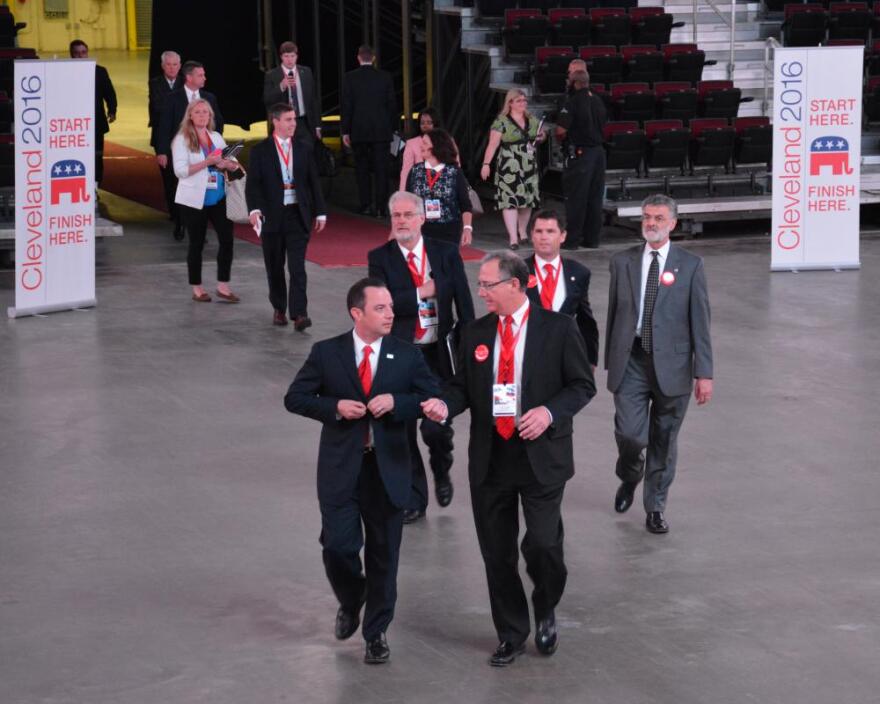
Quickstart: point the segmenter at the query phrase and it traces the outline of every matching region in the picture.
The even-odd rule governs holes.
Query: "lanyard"
[[[422,283],[418,285],[424,285],[426,270],[426,260],[427,258],[423,247],[420,265],[420,269],[419,276]],[[415,255],[414,251],[413,253],[414,257]]]
[[[429,190],[433,191],[434,186],[437,182],[442,174],[442,172],[431,169],[426,164],[425,168],[426,172],[426,177],[428,188]]]
[[[551,278],[548,276],[542,277],[540,270],[542,268],[538,266],[537,257],[535,263],[535,268],[536,276],[543,290],[545,283]],[[558,280],[561,268],[561,261],[559,267],[554,267],[554,274],[552,279],[551,284],[555,284]]]
[[[526,311],[519,326],[519,329],[513,338],[511,347],[515,352],[516,345],[525,323],[529,317],[531,306],[529,306]],[[500,316],[497,323],[497,331],[499,336],[503,339],[503,326],[501,318]]]
[[[288,145],[289,149],[285,151],[282,147],[279,139],[276,136],[274,139],[277,151],[284,165],[286,175],[289,181],[292,180],[292,176],[290,164],[292,149],[292,143]]]

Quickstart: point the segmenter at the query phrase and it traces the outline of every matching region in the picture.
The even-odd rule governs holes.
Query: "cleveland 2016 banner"
[[[859,224],[863,47],[779,48],[775,50],[773,107],[772,242],[771,270],[859,268]]]
[[[94,103],[95,62],[85,59],[51,61],[28,60],[16,61],[14,66],[15,166],[16,283],[14,308],[7,309],[10,318],[95,305],[95,262]]]

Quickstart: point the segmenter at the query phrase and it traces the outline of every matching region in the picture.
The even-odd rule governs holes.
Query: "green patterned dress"
[[[528,139],[526,139],[526,130],[522,129],[508,116],[494,120],[490,129],[501,133],[502,137],[496,157],[495,181],[497,209],[524,208],[536,208],[539,203],[539,184],[537,159],[535,153],[529,153],[528,142],[537,138],[539,123],[537,118],[530,115],[527,128]]]

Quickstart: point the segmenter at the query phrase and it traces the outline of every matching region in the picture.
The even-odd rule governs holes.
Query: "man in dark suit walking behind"
[[[394,317],[391,295],[381,280],[366,278],[355,283],[348,292],[347,304],[354,323],[354,330],[316,344],[284,397],[287,410],[322,422],[318,463],[318,495],[322,519],[321,542],[326,573],[339,603],[334,634],[339,639],[347,639],[359,628],[361,607],[365,604],[363,634],[366,643],[365,662],[372,664],[387,663],[390,654],[385,634],[393,617],[397,594],[396,581],[402,529],[402,513],[411,488],[411,459],[406,427],[419,416],[419,403],[437,391],[436,382],[417,348],[390,335]],[[364,545],[365,576],[359,554]]]
[[[204,89],[206,82],[206,72],[202,63],[195,61],[187,61],[182,65],[183,85],[169,93],[165,99],[160,118],[159,129],[156,140],[157,161],[161,168],[173,170],[171,159],[171,143],[177,132],[187,108],[192,101],[200,98],[208,101],[214,112],[215,131],[223,133],[224,121],[215,95]]]
[[[664,515],[668,491],[676,473],[677,437],[687,409],[691,388],[699,406],[711,401],[713,387],[713,366],[710,333],[710,310],[702,259],[670,243],[669,237],[677,222],[677,207],[673,199],[661,194],[649,196],[642,202],[642,233],[645,243],[614,255],[611,260],[605,359],[608,374],[607,387],[615,396],[615,433],[619,454],[615,471],[621,482],[615,497],[615,510],[622,514],[632,505],[635,488],[643,478],[647,530],[652,533],[666,533],[670,529]]]
[[[389,204],[393,239],[368,253],[369,274],[386,282],[394,302],[395,318],[392,334],[419,347],[433,373],[440,379],[447,380],[452,377],[452,366],[446,340],[454,324],[453,304],[460,324],[474,320],[473,304],[458,246],[422,236],[421,228],[425,221],[423,201],[418,195],[399,190],[390,197]],[[434,477],[437,502],[442,508],[450,504],[453,494],[453,487],[449,474],[453,460],[453,430],[450,424],[440,424],[425,418],[421,424],[422,437],[430,452],[430,464]],[[415,422],[410,426],[410,440],[414,463],[412,496],[404,514],[404,523],[411,523],[425,516],[428,494],[425,468],[417,444]]]
[[[547,209],[536,212],[532,218],[531,237],[535,254],[525,260],[531,274],[534,278],[535,286],[530,286],[527,290],[531,302],[544,308],[565,314],[574,318],[584,340],[589,360],[594,372],[598,361],[598,328],[592,312],[589,300],[590,269],[573,259],[560,256],[560,250],[566,238],[566,231],[557,211]]]
[[[117,109],[117,96],[108,72],[106,68],[96,64],[95,71],[95,128],[94,132],[95,146],[95,183],[97,189],[103,177],[104,136],[110,130],[109,125],[115,121]],[[70,42],[69,51],[71,58],[78,59],[89,59],[87,44],[82,40],[76,39]]]
[[[161,54],[161,69],[162,73],[151,78],[148,83],[149,95],[149,126],[151,130],[150,146],[156,151],[158,159],[158,137],[163,109],[166,98],[172,91],[180,89],[183,84],[183,79],[180,74],[181,62],[179,54],[173,51],[166,51]],[[164,167],[160,164],[160,172],[163,182],[163,188],[169,215],[174,223],[173,235],[175,240],[181,241],[184,236],[183,225],[175,201],[175,197],[178,181],[166,158]]]
[[[263,99],[267,112],[277,103],[286,103],[295,109],[300,129],[311,136],[321,138],[321,112],[314,79],[310,68],[298,64],[298,47],[294,42],[286,41],[279,46],[279,57],[282,64],[265,72]]]
[[[560,508],[565,485],[574,472],[572,436],[573,417],[595,394],[595,385],[582,338],[572,318],[530,304],[525,292],[529,274],[525,263],[512,252],[487,254],[479,270],[478,291],[490,313],[464,328],[460,349],[460,366],[451,382],[444,385],[442,399],[431,399],[423,404],[424,414],[439,423],[470,408],[469,476],[476,530],[487,573],[492,616],[500,643],[488,662],[494,666],[507,666],[523,653],[530,628],[528,603],[518,569],[518,517],[520,502],[527,527],[522,547],[528,573],[535,586],[532,596],[536,626],[535,646],[542,655],[552,655],[558,646],[555,609],[563,593],[568,573],[563,558],[563,528]]]
[[[297,331],[303,331],[313,324],[308,314],[307,284],[305,256],[313,222],[316,232],[321,232],[326,224],[327,212],[320,186],[311,140],[293,138],[298,125],[295,112],[288,104],[276,104],[269,113],[274,133],[251,149],[246,194],[251,224],[260,236],[269,287],[269,298],[274,310],[273,325],[287,325],[286,311],[288,311]],[[285,271],[285,257],[290,274],[289,297]]]
[[[341,130],[344,145],[353,149],[361,215],[387,215],[386,206],[388,195],[388,167],[390,144],[399,120],[391,74],[373,67],[374,53],[370,47],[364,45],[359,48],[357,56],[359,67],[345,74],[342,85]],[[374,176],[374,194],[371,188],[370,175],[371,168]]]

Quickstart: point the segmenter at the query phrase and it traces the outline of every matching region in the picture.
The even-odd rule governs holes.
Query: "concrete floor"
[[[341,644],[332,637],[336,605],[321,567],[315,476],[318,424],[284,412],[281,398],[313,342],[347,328],[344,291],[363,269],[322,270],[310,264],[313,327],[307,335],[273,327],[259,249],[237,241],[232,283],[243,299],[239,306],[192,304],[185,281],[184,245],[172,242],[165,222],[148,218],[98,246],[97,309],[0,322],[0,483],[0,700],[5,704],[177,704],[437,702],[586,702],[622,704],[863,703],[880,701],[880,602],[878,441],[880,238],[863,236],[861,272],[769,274],[769,244],[763,239],[696,242],[688,246],[706,259],[712,304],[717,377],[715,398],[708,408],[691,407],[681,438],[679,472],[669,503],[670,535],[648,535],[638,509],[620,517],[612,511],[615,482],[611,397],[604,389],[576,419],[577,476],[569,483],[564,506],[569,584],[559,611],[561,645],[554,658],[541,658],[533,650],[505,671],[485,665],[495,642],[465,479],[467,421],[458,422],[454,502],[446,510],[430,505],[427,520],[404,530],[397,615],[388,636],[393,658],[389,667],[365,667],[360,637]],[[576,256],[593,268],[593,304],[603,333],[608,284],[607,261],[618,244]],[[12,304],[12,273],[0,271],[0,306]]]

